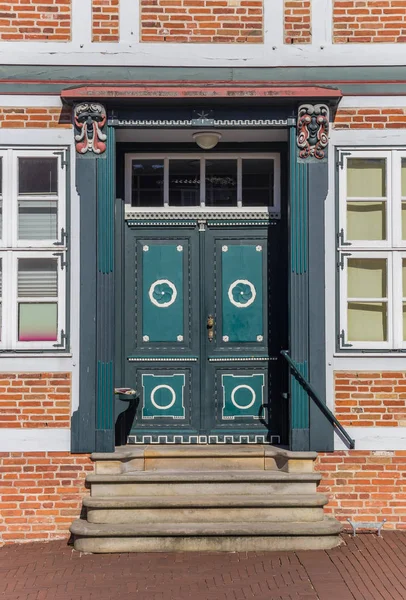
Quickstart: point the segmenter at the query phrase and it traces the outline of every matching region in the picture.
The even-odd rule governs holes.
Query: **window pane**
[[[0,341],[2,338],[2,259],[0,259]]]
[[[57,214],[58,208],[56,200],[43,201],[31,200],[19,200],[18,205],[18,239],[23,240],[57,239],[58,235],[58,216]]]
[[[347,183],[347,197],[386,197],[386,159],[372,159],[350,158],[348,160]]]
[[[386,202],[347,202],[347,239],[352,240],[386,240]]]
[[[401,165],[401,195],[406,198],[406,158],[402,158]]]
[[[348,341],[372,341],[381,342],[387,340],[387,303],[370,303],[348,302]]]
[[[387,294],[387,263],[386,259],[348,259],[348,298],[385,298]]]
[[[0,158],[0,240],[2,237],[2,210],[3,204],[2,200],[3,184],[3,168],[2,170],[3,164],[3,160],[1,156]]]
[[[57,194],[58,188],[58,173],[57,169],[58,165],[57,158],[50,158],[22,157],[18,159],[19,169],[19,194]]]
[[[169,160],[169,204],[175,206],[195,206],[200,204],[200,159]]]
[[[403,303],[403,341],[406,341],[406,303]]]
[[[406,259],[403,259],[402,262],[402,296],[405,300],[406,298]]]
[[[49,297],[57,297],[58,290],[57,259],[43,258],[28,259],[18,259],[18,298]]]
[[[155,160],[147,160],[141,159],[139,160],[134,160],[132,164],[132,206],[140,207],[157,206],[155,207],[163,206],[164,202],[164,161],[159,159]]]
[[[206,159],[206,206],[237,206],[237,160],[220,160]]]
[[[274,163],[274,161],[269,159],[242,159],[242,200],[244,206],[273,206],[273,200]]]
[[[402,216],[401,214],[402,222],[402,239],[405,240],[406,238],[406,202],[402,202]]]
[[[57,303],[19,303],[18,340],[29,342],[36,341],[57,341]]]

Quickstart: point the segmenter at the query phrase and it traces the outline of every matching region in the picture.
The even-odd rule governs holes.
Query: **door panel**
[[[149,230],[145,228],[134,229],[126,227],[125,276],[125,361],[125,383],[137,390],[139,402],[132,428],[140,442],[151,443],[159,439],[168,441],[175,433],[181,436],[196,436],[200,428],[199,398],[200,394],[199,331],[199,296],[194,292],[199,280],[199,238],[196,230]]]
[[[272,322],[272,347],[280,347],[280,331],[276,319],[282,318],[272,300],[268,283],[273,276],[269,266],[270,247],[277,248],[277,239],[268,242],[268,227],[214,227],[198,230],[197,225],[177,229],[159,228],[154,230],[126,227],[125,281],[125,301],[126,329],[125,333],[126,383],[138,391],[139,403],[131,433],[131,440],[138,443],[171,442],[250,443],[278,442],[280,433],[277,406],[280,402],[278,377],[274,377],[273,357],[269,353],[269,312],[274,315]]]

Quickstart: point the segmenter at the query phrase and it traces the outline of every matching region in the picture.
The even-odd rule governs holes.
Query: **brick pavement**
[[[344,545],[327,552],[321,551],[270,553],[211,553],[84,555],[77,553],[63,541],[35,544],[11,545],[0,549],[0,600],[11,600],[122,600],[245,600],[249,599],[266,600],[406,600],[406,532],[384,532],[381,539],[373,534],[358,535],[355,539],[343,534]]]

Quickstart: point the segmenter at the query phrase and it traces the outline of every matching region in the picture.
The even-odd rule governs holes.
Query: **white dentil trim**
[[[44,96],[30,95],[28,87],[26,95],[0,95],[0,107],[24,107],[58,108],[62,108],[62,102],[59,95],[51,96]]]
[[[340,102],[339,109],[346,108],[406,108],[406,96],[344,96]]]

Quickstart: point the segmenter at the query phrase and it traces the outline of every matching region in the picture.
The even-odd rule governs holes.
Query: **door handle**
[[[214,325],[215,323],[214,318],[212,315],[208,315],[207,322],[207,326],[208,338],[209,342],[212,342],[214,338]]]

